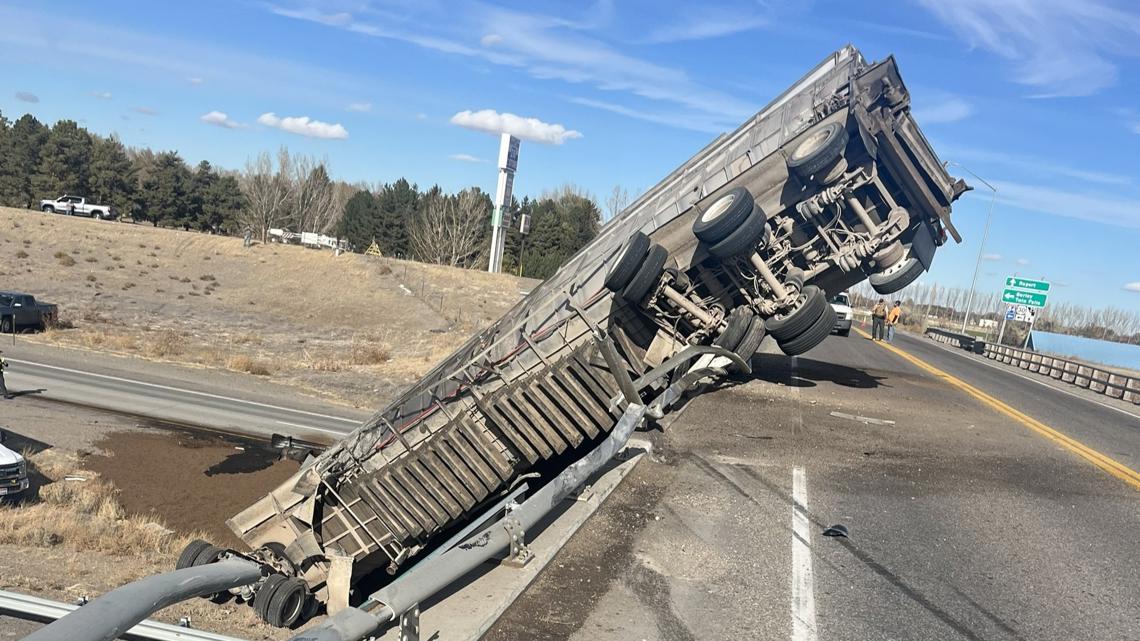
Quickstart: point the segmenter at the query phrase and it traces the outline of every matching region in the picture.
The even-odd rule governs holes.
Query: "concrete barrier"
[[[987,358],[1045,376],[1140,406],[1140,378],[1119,374],[1090,365],[1013,347],[985,343],[982,353]],[[945,340],[934,338],[943,342],[949,342],[949,338]],[[933,330],[927,329],[928,334]]]

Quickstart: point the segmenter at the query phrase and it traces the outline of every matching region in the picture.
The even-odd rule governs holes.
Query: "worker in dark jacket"
[[[0,355],[0,394],[6,399],[10,399],[14,397],[7,389],[4,378],[4,371],[8,366],[7,361]]]

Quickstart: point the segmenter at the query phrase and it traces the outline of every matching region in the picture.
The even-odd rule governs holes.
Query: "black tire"
[[[787,315],[776,315],[766,319],[766,330],[778,341],[790,340],[807,330],[827,310],[832,310],[823,291],[813,285],[808,285],[803,288],[797,300],[797,304]]]
[[[14,322],[12,317],[5,317],[0,320],[0,334],[9,334],[14,333]]]
[[[766,334],[764,320],[758,317],[754,317],[747,330],[734,351],[746,362],[750,364],[752,358],[758,349]]]
[[[644,260],[633,277],[622,292],[621,297],[631,303],[635,304],[641,302],[659,282],[668,256],[667,249],[654,243],[650,248]]]
[[[192,566],[200,566],[215,562],[225,551],[224,549],[211,544],[201,549],[199,553],[196,555],[191,563]]]
[[[619,292],[627,286],[644,260],[650,244],[649,238],[643,232],[636,232],[627,242],[620,255],[611,266],[606,275],[604,283],[605,287],[615,293]]]
[[[271,596],[267,609],[267,616],[266,621],[271,625],[281,628],[288,628],[294,625],[300,618],[305,608],[305,604],[308,594],[307,586],[304,581],[298,578],[289,578],[280,584]]]
[[[892,294],[904,288],[916,280],[924,272],[924,265],[915,257],[911,256],[880,272],[871,275],[868,280],[875,291],[882,295]]]
[[[763,213],[755,208],[752,213],[745,221],[726,237],[709,248],[709,252],[714,256],[723,260],[743,254],[750,254],[759,251],[767,242],[770,236],[770,230],[766,224],[767,220]]]
[[[830,334],[834,327],[836,320],[836,315],[832,307],[828,306],[809,328],[798,336],[789,340],[777,343],[783,352],[790,356],[803,354],[823,342]]]
[[[196,539],[189,542],[180,555],[175,565],[175,570],[185,569],[194,565],[194,561],[203,550],[212,545],[208,542],[200,539]]]
[[[95,211],[91,212],[91,217],[97,220],[102,220],[103,218],[103,213],[100,211]]]
[[[788,156],[787,165],[790,171],[806,181],[818,172],[828,167],[842,156],[847,145],[849,137],[845,127],[840,123],[833,122],[811,130],[804,135],[797,146]]]
[[[287,578],[283,575],[277,574],[272,574],[266,578],[262,584],[255,593],[252,603],[255,613],[261,620],[268,622],[268,609],[274,593],[281,584],[285,582]]]
[[[743,187],[736,187],[720,197],[699,214],[693,225],[693,233],[700,240],[708,244],[714,244],[724,239],[746,221],[754,208],[754,199],[749,191]]]
[[[740,306],[733,309],[726,318],[726,328],[713,342],[713,344],[731,351],[735,350],[753,321],[754,315],[748,307]]]
[[[54,207],[49,205],[46,205],[41,208],[42,212],[48,213],[52,213],[52,214],[56,213],[56,211]]]

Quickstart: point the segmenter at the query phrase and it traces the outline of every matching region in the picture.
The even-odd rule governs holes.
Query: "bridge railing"
[[[1140,377],[1129,376],[1113,372],[1094,366],[1062,358],[1002,345],[986,344],[983,354],[988,358],[1099,393],[1140,405]]]
[[[939,328],[934,327],[930,327],[925,330],[925,334],[930,338],[939,342],[959,347],[969,351],[981,354],[985,348],[986,343],[970,335],[953,332]]]

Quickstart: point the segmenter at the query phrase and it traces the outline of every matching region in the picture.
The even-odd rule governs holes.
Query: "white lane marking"
[[[275,423],[279,424],[303,429],[329,433],[343,436],[349,433],[306,425],[287,422],[285,421],[276,420]]]
[[[934,341],[933,345],[947,352],[972,362],[979,363],[1025,380],[1088,402],[1096,404],[1108,409],[1124,414],[1134,419],[1140,420],[1140,416],[1122,408],[1116,407],[1095,399],[1089,398],[1084,395],[1058,387],[1011,369],[1007,366],[994,363],[985,357],[978,359],[956,351],[955,348],[945,347]],[[910,336],[917,341],[917,337]]]
[[[795,466],[793,471],[792,552],[792,641],[816,641],[817,637],[812,564],[810,544],[810,523],[807,516],[807,492],[806,473],[803,467]]]
[[[363,421],[318,413],[294,409],[242,399],[151,383],[130,379],[33,362],[14,359],[6,359],[12,363],[23,364],[76,374],[159,389],[210,398],[229,401],[237,403],[328,419],[353,424],[359,424]]]

